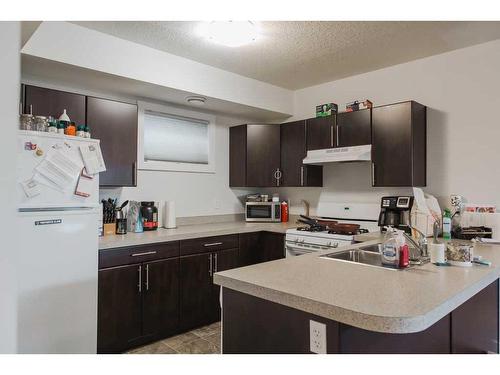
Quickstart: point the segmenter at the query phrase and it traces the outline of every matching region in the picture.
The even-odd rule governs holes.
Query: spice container
[[[58,121],[57,126],[57,133],[61,134],[65,134],[65,132],[66,122],[64,121]]]
[[[34,130],[41,132],[46,132],[48,127],[48,122],[46,117],[44,116],[35,116],[34,119]]]
[[[86,125],[85,124],[84,130],[85,134],[85,138],[86,138],[90,139],[91,137],[90,128]]]
[[[76,135],[76,127],[75,122],[71,122],[66,126],[65,130],[65,134],[67,135],[74,136]]]
[[[57,121],[52,119],[53,120],[49,120],[47,131],[50,133],[57,133]]]
[[[78,125],[76,133],[76,136],[79,137],[85,138],[85,126],[81,125]]]
[[[20,129],[23,130],[33,130],[33,116],[29,114],[21,114],[20,117]]]

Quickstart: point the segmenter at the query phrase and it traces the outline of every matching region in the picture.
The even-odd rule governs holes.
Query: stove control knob
[[[332,242],[330,241],[329,240],[326,244],[326,246],[331,246]]]

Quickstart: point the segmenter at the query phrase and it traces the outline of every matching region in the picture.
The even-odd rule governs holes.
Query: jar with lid
[[[79,137],[85,138],[85,126],[83,125],[78,125],[76,133],[76,136]]]
[[[90,139],[91,137],[90,129],[86,124],[84,130],[85,135],[85,139],[86,138]]]
[[[34,119],[34,130],[41,132],[46,132],[48,127],[48,121],[46,117],[44,116],[35,116]]]
[[[150,231],[157,230],[158,226],[158,209],[154,205],[154,201],[142,201],[141,204],[141,213],[143,224],[143,231]]]
[[[29,114],[21,114],[20,117],[20,129],[23,130],[33,130],[33,116]]]
[[[47,131],[50,133],[57,133],[57,121],[53,119],[51,120],[49,120]]]
[[[65,134],[66,122],[64,121],[58,121],[57,126],[57,133],[61,134]]]
[[[76,134],[76,127],[75,122],[69,122],[65,129],[65,133],[66,135],[75,136]]]

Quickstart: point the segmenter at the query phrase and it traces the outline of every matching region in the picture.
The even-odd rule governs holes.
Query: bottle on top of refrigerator
[[[452,239],[451,238],[451,212],[449,209],[445,209],[444,212],[442,221],[443,229],[443,239],[448,240]]]

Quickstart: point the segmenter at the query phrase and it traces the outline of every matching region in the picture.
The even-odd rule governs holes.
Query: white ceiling
[[[189,21],[135,22],[116,22],[92,21],[90,22],[76,22],[80,25],[118,37],[242,75],[289,89],[298,89],[452,50],[500,38],[500,22],[368,22],[360,21],[354,22],[322,21],[292,22],[288,21],[256,22],[262,33],[261,38],[249,45],[236,48],[230,48],[214,44],[197,35],[196,30],[201,22]]]

